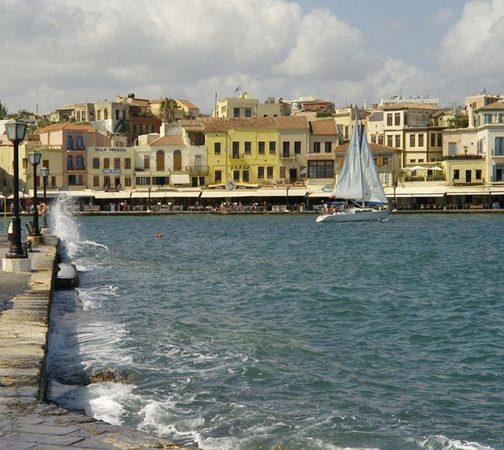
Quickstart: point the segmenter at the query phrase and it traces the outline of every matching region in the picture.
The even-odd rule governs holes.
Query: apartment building
[[[301,172],[304,168],[307,149],[309,128],[305,117],[260,117],[255,118],[216,118],[206,119],[204,124],[205,130],[210,182],[217,184],[227,183],[230,179],[238,183],[271,184],[299,181],[301,177]]]

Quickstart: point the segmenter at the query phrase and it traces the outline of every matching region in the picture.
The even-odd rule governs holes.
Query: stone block
[[[2,270],[5,272],[19,273],[26,272],[31,272],[32,267],[31,266],[31,260],[28,258],[2,258]]]

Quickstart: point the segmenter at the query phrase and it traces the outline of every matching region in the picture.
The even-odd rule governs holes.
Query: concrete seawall
[[[48,236],[45,245],[37,246],[30,255],[32,270],[30,274],[16,274],[0,272],[0,449],[57,449],[61,448],[84,449],[135,449],[158,448],[185,449],[183,447],[135,430],[111,425],[86,416],[80,412],[70,411],[46,402],[47,384],[45,372],[50,306],[53,293],[58,251],[58,239]],[[3,257],[7,249],[4,235],[0,239],[0,252]]]

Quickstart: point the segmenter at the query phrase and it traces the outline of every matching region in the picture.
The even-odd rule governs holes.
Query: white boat
[[[357,110],[354,110],[355,121],[349,147],[345,157],[343,168],[330,198],[344,200],[345,202],[337,204],[334,208],[329,208],[316,218],[316,222],[328,221],[347,222],[384,220],[389,214],[388,204],[371,151],[364,132],[364,127],[359,125]],[[378,206],[370,208],[370,204]]]

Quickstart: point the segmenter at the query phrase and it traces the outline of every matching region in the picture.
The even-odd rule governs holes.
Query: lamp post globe
[[[46,213],[47,207],[47,199],[46,194],[47,188],[47,184],[49,173],[49,168],[47,167],[43,167],[41,168],[41,172],[43,179],[43,201],[45,206],[45,210],[43,216],[43,227],[47,229],[47,211]]]
[[[12,222],[13,228],[11,245],[7,254],[6,255],[7,258],[27,258],[27,256],[23,250],[21,240],[21,226],[19,204],[19,143],[23,141],[25,137],[27,127],[27,123],[21,120],[10,120],[5,123],[5,127],[8,139],[13,143],[13,202],[14,200]]]
[[[34,166],[33,181],[34,194],[33,201],[33,231],[32,236],[41,236],[39,227],[38,214],[38,208],[37,185],[37,177],[36,173],[37,173],[36,169],[41,160],[41,156],[42,156],[40,152],[35,151],[29,153],[29,162]]]

